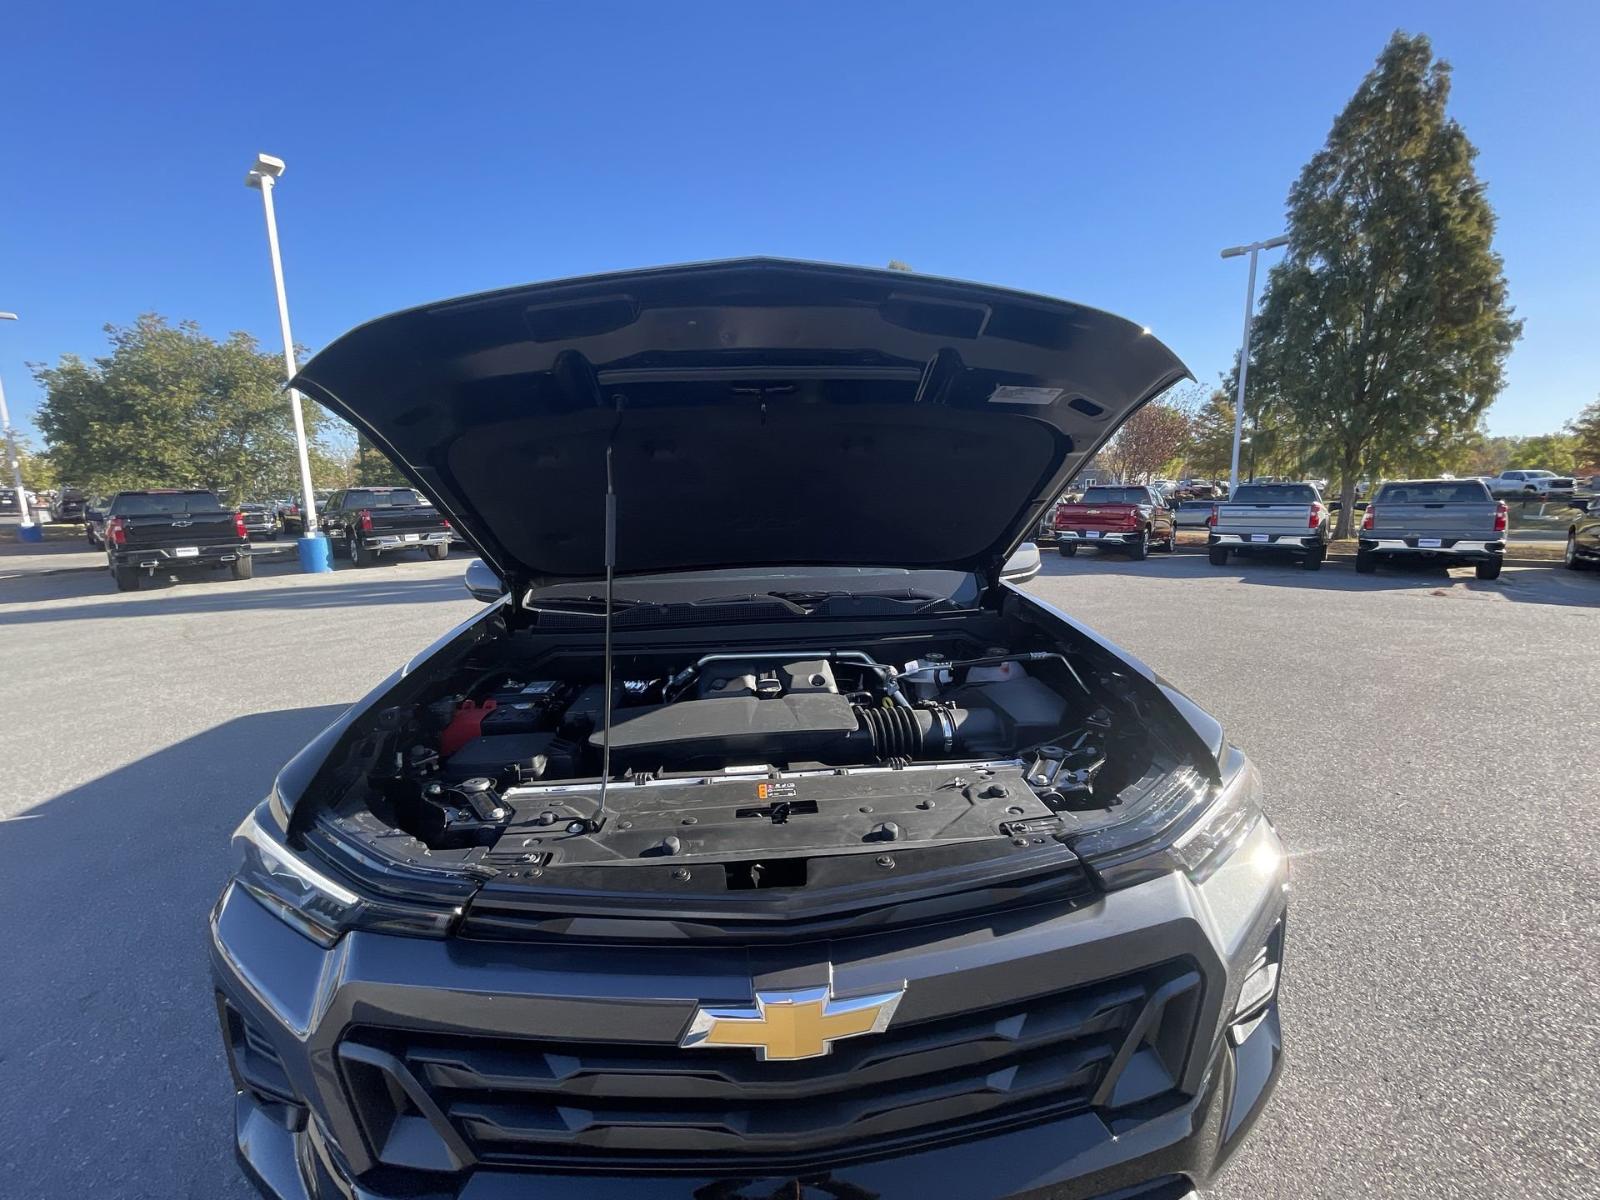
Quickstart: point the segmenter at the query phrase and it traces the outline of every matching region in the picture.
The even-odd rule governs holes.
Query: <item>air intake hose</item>
[[[901,705],[875,707],[860,705],[851,706],[860,726],[849,742],[862,746],[871,761],[934,759],[972,750],[973,734],[983,741],[983,734],[991,732],[994,722],[992,715],[940,701],[928,701],[909,708]]]

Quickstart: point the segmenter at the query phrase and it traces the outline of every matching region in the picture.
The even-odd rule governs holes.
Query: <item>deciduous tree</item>
[[[35,365],[34,372],[46,393],[36,420],[49,443],[51,459],[61,477],[97,492],[151,486],[202,486],[220,490],[236,501],[267,496],[298,476],[290,407],[282,391],[283,367],[280,356],[263,352],[249,335],[235,332],[220,342],[204,335],[193,322],[170,325],[161,316],[146,314],[129,327],[107,326],[112,352],[91,362],[68,354],[55,366]],[[314,435],[320,409],[306,405],[306,419]]]
[[[1591,474],[1600,472],[1600,400],[1596,400],[1585,407],[1566,428],[1575,441],[1574,450],[1575,469]]]
[[[1172,400],[1155,401],[1145,405],[1128,418],[1102,452],[1099,458],[1120,478],[1129,482],[1147,482],[1180,457],[1189,442],[1191,418],[1176,396]]]

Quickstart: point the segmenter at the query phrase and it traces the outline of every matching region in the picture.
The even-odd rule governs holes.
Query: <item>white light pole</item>
[[[283,160],[260,153],[245,177],[247,186],[257,189],[262,197],[272,270],[282,337],[287,379],[292,379],[297,372],[273,203],[273,187],[286,168]],[[317,540],[317,517],[300,394],[291,387],[289,391],[301,479],[303,524],[300,552],[301,566],[308,571],[327,571],[331,568],[325,539]]]
[[[0,424],[4,430],[7,454],[20,516],[18,536],[20,542],[39,542],[43,540],[43,532],[33,520],[32,513],[20,468],[20,460],[4,394],[3,381],[0,381]],[[17,314],[9,312],[0,312],[0,320],[18,320]]]
[[[1231,458],[1230,491],[1238,487],[1239,464],[1246,382],[1249,358],[1258,255],[1261,250],[1278,248],[1287,244],[1290,238],[1284,235],[1265,240],[1223,249],[1220,257],[1228,258],[1249,254],[1250,260],[1236,401],[1235,425]]]

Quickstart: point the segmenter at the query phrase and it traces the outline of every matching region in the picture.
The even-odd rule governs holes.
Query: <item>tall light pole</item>
[[[273,203],[273,187],[286,168],[283,160],[260,153],[245,177],[247,186],[257,189],[262,197],[270,256],[282,337],[287,379],[292,379],[297,372]],[[331,571],[331,560],[326,539],[318,536],[315,501],[302,408],[302,399],[297,390],[290,388],[289,395],[293,418],[302,489],[303,530],[299,545],[299,558],[302,568],[309,572]]]
[[[1239,365],[1235,421],[1231,461],[1230,490],[1238,488],[1239,465],[1246,382],[1248,369],[1258,255],[1260,251],[1285,246],[1290,239],[1284,235],[1265,240],[1223,249],[1220,254],[1223,259],[1249,254],[1250,259],[1241,354]]]
[[[18,539],[23,542],[43,542],[43,530],[32,520],[32,513],[20,468],[20,460],[4,394],[3,381],[0,381],[0,424],[4,430],[8,460],[20,516]],[[17,321],[17,315],[11,312],[0,312],[0,320]]]

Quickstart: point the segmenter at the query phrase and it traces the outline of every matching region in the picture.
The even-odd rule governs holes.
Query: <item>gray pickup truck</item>
[[[1499,576],[1505,551],[1508,516],[1507,504],[1492,497],[1487,486],[1480,479],[1432,479],[1388,482],[1382,485],[1366,511],[1359,534],[1356,570],[1362,573],[1372,573],[1381,559],[1408,558],[1474,564],[1478,579],[1490,580]]]
[[[1212,507],[1208,538],[1209,560],[1214,565],[1226,565],[1230,552],[1244,555],[1263,553],[1294,555],[1305,570],[1319,570],[1326,556],[1329,535],[1329,515],[1315,486],[1308,483],[1275,483],[1267,484],[1240,484],[1229,500]]]

